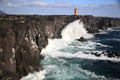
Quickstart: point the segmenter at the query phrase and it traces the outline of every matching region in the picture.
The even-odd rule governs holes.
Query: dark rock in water
[[[78,38],[80,39],[75,39],[82,42],[86,42],[87,40],[83,37]]]
[[[91,54],[95,56],[100,57],[102,55],[100,53],[96,52],[92,52]]]
[[[111,53],[110,52],[107,56],[111,58],[111,57],[115,57],[115,55]]]
[[[100,57],[102,55],[100,54],[96,52],[97,53],[94,53],[95,56]]]
[[[98,44],[97,44],[96,46],[102,46]]]
[[[0,79],[4,80],[4,77],[6,77],[5,79],[10,76],[10,78],[18,80],[17,78],[18,75],[20,79],[22,76],[26,76],[29,73],[31,73],[35,71],[38,71],[42,69],[41,65],[39,64],[40,62],[41,56],[40,58],[40,53],[43,48],[45,48],[48,43],[48,38],[61,38],[61,32],[66,25],[75,20],[80,19],[82,20],[85,25],[85,28],[89,31],[87,32],[92,33],[99,32],[99,29],[106,29],[109,27],[115,27],[120,26],[120,19],[118,18],[97,17],[94,17],[90,15],[88,16],[57,16],[47,16],[31,15],[33,16],[27,15],[12,15],[0,14]],[[86,39],[82,38],[78,39],[81,41],[87,41]],[[99,54],[95,54],[96,56],[100,56]],[[119,55],[117,54],[116,54],[117,56]],[[110,54],[109,56],[111,56]],[[7,74],[8,73],[10,74]]]
[[[100,53],[96,52],[87,53],[89,52],[83,52],[86,54],[91,54],[95,56],[100,57],[102,55],[106,56],[110,58],[120,58],[120,52],[112,51],[104,51]]]
[[[115,57],[120,58],[120,52],[114,51],[105,51],[107,52],[107,56],[110,57]]]
[[[45,56],[41,55],[40,56],[41,61],[43,59],[44,59]]]

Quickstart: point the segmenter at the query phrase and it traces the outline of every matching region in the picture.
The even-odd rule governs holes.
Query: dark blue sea
[[[43,66],[43,71],[41,71],[38,73],[32,74],[27,77],[21,80],[120,80],[120,56],[119,58],[120,52],[120,28],[109,28],[105,31],[101,31],[100,33],[91,34],[87,33],[85,29],[82,27],[76,27],[74,31],[74,29],[69,27],[70,26],[83,26],[83,24],[82,23],[74,22],[71,25],[70,23],[61,34],[64,38],[60,39],[49,39],[49,44],[46,48],[42,50],[41,55],[45,56],[43,60],[40,62]],[[80,35],[84,37],[88,36],[86,37],[87,41],[85,42],[78,41],[74,38],[76,38]],[[81,33],[75,33],[80,31],[81,29]],[[114,56],[112,56],[108,54],[112,54]],[[95,53],[98,54],[100,55],[95,55]],[[92,35],[94,37],[89,37]]]

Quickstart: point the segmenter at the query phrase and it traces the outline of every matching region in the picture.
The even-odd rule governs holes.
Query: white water
[[[45,70],[38,72],[30,73],[26,76],[20,79],[21,80],[44,80],[46,72]]]
[[[72,45],[70,46],[69,44],[71,43],[67,43],[60,39],[61,40],[57,39],[54,39],[56,40],[49,40],[49,44],[46,48],[42,50],[41,54],[45,56],[56,57],[72,58],[82,58],[86,59],[99,60],[105,60],[116,61],[120,61],[120,59],[116,58],[118,57],[110,58],[108,57],[103,54],[100,53],[102,53],[102,51],[96,51],[95,50],[96,45],[98,45],[98,44],[103,47],[111,47],[109,46],[98,43],[93,42],[79,43],[78,44],[77,40],[73,47]],[[73,49],[78,48],[78,51],[73,53],[73,52],[66,51],[68,52],[64,51],[59,51],[64,48],[69,48],[75,50]],[[97,52],[98,54],[101,54],[101,56],[98,57],[94,55],[93,55],[89,53],[92,53],[93,51],[94,53]],[[86,52],[90,54],[85,54],[84,52]]]
[[[90,79],[88,78],[90,77],[95,78],[101,80],[105,80],[107,79],[103,76],[97,75],[93,72],[91,72],[87,70],[85,70],[80,67],[76,65],[70,64],[68,64],[70,67],[70,69],[67,68],[62,65],[62,64],[66,63],[67,64],[67,61],[63,59],[60,59],[61,57],[66,58],[77,58],[97,60],[105,60],[116,61],[120,61],[120,59],[114,58],[109,58],[106,56],[102,55],[99,57],[96,56],[91,54],[86,54],[82,52],[85,51],[89,53],[94,52],[96,48],[96,44],[97,46],[98,44],[103,47],[107,47],[109,46],[98,43],[90,41],[86,42],[81,42],[75,41],[75,39],[79,39],[81,37],[87,38],[91,38],[94,36],[92,35],[87,33],[86,28],[85,30],[83,23],[79,21],[81,20],[77,20],[73,22],[69,24],[68,24],[62,32],[61,35],[62,35],[62,39],[49,39],[48,42],[48,46],[47,44],[46,48],[41,51],[41,55],[45,56],[44,61],[43,59],[44,67],[43,65],[44,71],[37,72],[33,74],[29,74],[29,75],[21,79],[22,80],[43,80],[47,74],[49,74],[53,75],[48,77],[56,77],[57,79],[58,80],[68,80],[72,78],[74,76],[78,77],[79,74],[81,78],[82,76],[84,80],[85,79]],[[70,71],[74,69],[79,71],[80,72]],[[101,51],[97,51],[95,52],[101,53]],[[56,59],[52,61],[51,58]],[[50,64],[53,62],[55,62],[55,64]],[[59,66],[57,65],[58,63],[59,65]],[[76,51],[71,51],[74,50]],[[57,60],[56,62],[54,61]],[[87,77],[88,75],[89,77]],[[54,73],[56,74],[53,74]]]
[[[42,50],[41,54],[43,54],[43,55],[47,53],[47,52],[51,52],[52,51],[53,52],[65,47],[66,47],[72,42],[76,39],[79,39],[81,37],[87,38],[91,38],[94,36],[92,34],[88,34],[85,28],[84,27],[83,23],[81,22],[79,21],[81,20],[77,20],[69,24],[65,27],[61,33],[62,37],[62,39],[48,39],[48,44],[45,49]],[[92,43],[91,41],[90,45]]]
[[[86,28],[85,30],[83,23],[79,20],[77,20],[73,22],[66,26],[64,30],[61,32],[62,38],[62,40],[69,41],[77,39],[81,38],[79,37],[89,38],[93,37],[93,36],[87,33]]]
[[[77,42],[77,40],[75,44],[70,46],[69,44],[71,44],[74,40],[79,38],[81,37],[88,38],[92,38],[93,36],[92,34],[88,34],[82,22],[79,21],[81,20],[77,20],[67,25],[63,30],[61,34],[62,35],[62,39],[51,39],[53,40],[49,39],[48,42],[48,44],[46,48],[42,50],[41,54],[45,56],[58,57],[74,58],[72,57],[89,59],[100,60],[107,60],[120,61],[120,59],[114,58],[110,58],[106,56],[102,55],[99,57],[96,56],[91,54],[87,54],[83,53],[83,48],[85,52],[86,51],[91,49],[92,50],[94,50],[94,51],[88,51],[89,53],[94,52],[96,51],[94,49],[96,48],[96,45],[100,45],[102,47],[111,47],[109,46],[98,43],[90,41],[86,42]],[[77,48],[81,50],[77,52],[73,54],[74,53],[66,52],[62,52],[59,50],[67,47]],[[100,55],[101,51],[97,51],[95,52],[98,52]]]

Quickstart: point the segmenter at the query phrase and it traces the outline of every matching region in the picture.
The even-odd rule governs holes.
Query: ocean
[[[42,50],[40,54],[45,58],[40,62],[43,67],[43,71],[37,72],[33,73],[35,74],[30,74],[27,76],[22,78],[21,80],[120,80],[120,37],[120,28],[116,27],[117,28],[109,28],[105,31],[100,30],[102,31],[99,33],[89,34],[84,27],[84,24],[79,20],[77,20],[69,24],[65,27],[61,33],[62,37],[61,39],[49,39],[48,42],[49,40],[48,44],[45,49]],[[75,40],[81,38],[79,37],[83,37],[87,39],[87,41],[83,42]]]

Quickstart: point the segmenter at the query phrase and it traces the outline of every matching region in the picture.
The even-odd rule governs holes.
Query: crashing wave
[[[69,24],[63,29],[61,33],[63,41],[64,40],[71,41],[72,40],[79,39],[81,37],[87,38],[91,38],[94,36],[92,35],[87,33],[87,31],[84,27],[83,22],[79,21],[81,20],[77,20]]]

